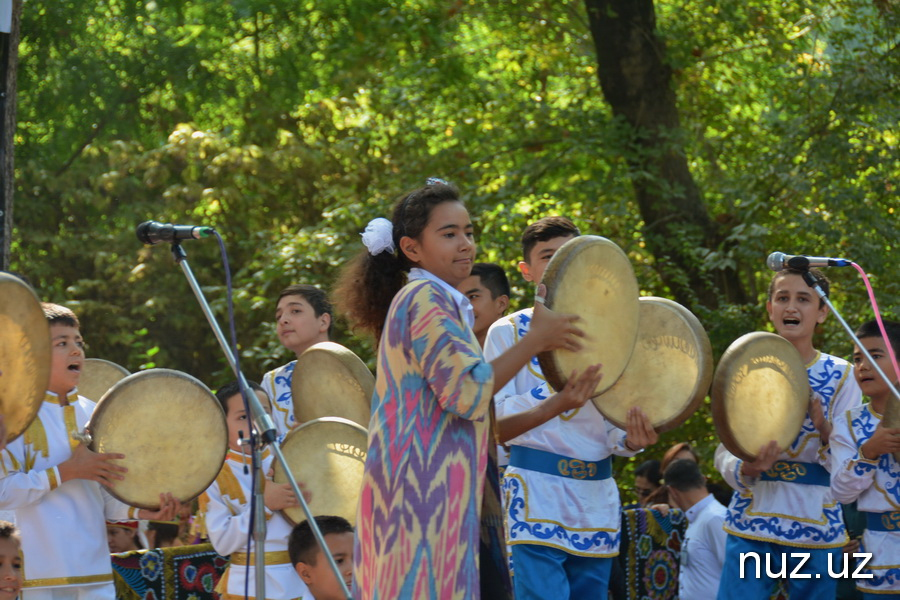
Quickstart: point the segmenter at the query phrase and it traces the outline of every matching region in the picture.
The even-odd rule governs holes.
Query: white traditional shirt
[[[11,442],[2,453],[3,476],[0,480],[0,508],[16,511],[16,523],[21,532],[24,577],[23,590],[49,588],[56,590],[68,588],[90,589],[93,597],[115,598],[112,570],[106,530],[106,520],[127,520],[136,518],[136,509],[131,509],[108,494],[98,482],[76,479],[61,483],[58,465],[70,458],[77,444],[70,435],[83,431],[93,412],[96,403],[79,396],[74,389],[62,405],[57,394],[48,392],[36,416],[23,435]]]
[[[620,505],[618,489],[612,478],[598,480],[574,479],[509,465],[504,476],[503,487],[508,544],[533,544],[552,547],[580,556],[605,557],[617,555],[620,539]],[[637,454],[624,446],[625,432],[609,423],[589,401],[581,408],[568,411],[509,441],[509,446],[521,446],[585,461],[600,461],[612,455],[631,456]],[[495,395],[497,418],[518,413],[538,405],[554,393],[542,375],[538,362],[536,357]],[[484,351],[486,360],[493,360],[521,339],[529,330],[533,309],[529,308],[497,321],[489,328]]]
[[[855,408],[835,417],[835,428],[831,435],[832,468],[831,483],[834,496],[839,502],[850,503],[857,499],[857,507],[860,512],[871,513],[892,513],[880,519],[886,531],[872,530],[868,526],[864,532],[860,552],[872,553],[872,557],[867,566],[860,573],[875,575],[870,579],[859,578],[854,581],[860,590],[875,593],[900,593],[900,465],[890,453],[883,454],[876,460],[870,460],[861,456],[859,449],[873,434],[882,417],[874,411],[869,403]]]
[[[295,417],[292,395],[292,382],[293,372],[297,361],[295,360],[264,374],[261,385],[267,394],[272,404],[272,416],[278,437],[282,438],[292,429],[299,425]]]
[[[710,494],[686,511],[685,515],[689,522],[682,545],[679,566],[679,600],[709,599],[718,587],[725,560],[725,547],[727,535],[722,527],[728,510]]]
[[[216,479],[199,498],[200,511],[210,542],[220,555],[231,556],[231,561],[217,588],[224,600],[236,600],[244,597],[245,580],[249,579],[249,591],[252,598],[255,589],[254,544],[248,545],[248,532],[253,516],[250,509],[252,473],[250,466],[251,456],[229,450],[223,467]],[[265,508],[267,522],[266,529],[265,552],[266,556],[265,577],[266,598],[273,600],[288,600],[298,598],[311,598],[308,589],[293,567],[287,554],[288,540],[292,527],[282,514]],[[263,472],[268,472],[274,459],[267,449],[263,454]],[[246,568],[246,557],[249,553],[250,568]]]
[[[716,451],[715,464],[725,480],[737,491],[728,507],[725,529],[729,534],[748,539],[772,542],[789,546],[811,548],[834,548],[843,546],[847,541],[840,505],[834,500],[829,485],[817,485],[781,480],[751,479],[739,474],[743,462],[720,445]],[[818,352],[816,357],[807,367],[808,379],[813,392],[821,404],[825,418],[832,423],[834,417],[860,404],[862,394],[853,376],[851,365],[845,360]],[[828,470],[830,460],[828,447],[824,446],[808,413],[797,437],[787,450],[778,456],[778,460],[818,464]]]

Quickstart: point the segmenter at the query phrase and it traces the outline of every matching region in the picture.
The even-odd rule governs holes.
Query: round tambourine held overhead
[[[746,461],[754,461],[761,447],[774,439],[783,452],[792,444],[799,434],[808,411],[810,390],[805,366],[799,353],[789,341],[776,334],[764,332],[753,332],[736,339],[724,353],[715,371],[711,394],[713,419],[719,439],[732,454]]]
[[[709,390],[713,375],[712,351],[708,336],[699,320],[686,308],[671,300],[655,297],[643,297],[639,299],[640,315],[636,345],[624,373],[611,388],[592,400],[599,410],[611,423],[622,429],[627,428],[627,414],[632,407],[637,406],[648,416],[655,430],[661,432],[674,429],[694,414]]]
[[[310,347],[299,356],[294,367],[291,384],[295,419],[302,423],[325,417],[339,417],[348,419],[364,427],[368,426],[371,414],[371,401],[375,383],[375,378],[361,359],[348,348],[334,342],[320,342]]]
[[[215,479],[222,467],[228,448],[228,433],[225,415],[218,400],[201,381],[185,373],[168,369],[150,369],[133,374],[116,383],[99,401],[87,427],[91,438],[90,449],[96,452],[125,454],[125,458],[114,462],[129,469],[124,479],[108,490],[113,496],[129,505],[158,511],[160,494],[169,493],[182,502],[189,502],[201,494]]]
[[[51,342],[49,325],[44,315],[40,301],[30,286],[17,277],[7,273],[0,273],[0,412],[3,416],[7,430],[6,442],[11,441],[22,435],[37,415],[45,396],[49,384],[51,364]]]
[[[368,444],[367,429],[347,419],[336,417],[325,417],[304,423],[288,433],[281,445],[285,460],[293,476],[312,495],[308,505],[313,516],[332,515],[341,516],[355,526]],[[306,519],[303,509],[298,506],[281,511],[293,525]],[[275,462],[273,478],[276,483],[287,483],[287,477],[279,462]]]
[[[78,387],[78,394],[97,403],[103,395],[117,383],[129,375],[130,371],[115,363],[107,360],[96,358],[86,358],[84,363]]]
[[[580,373],[592,365],[601,363],[603,376],[592,396],[597,396],[613,386],[625,370],[632,354],[637,336],[639,318],[638,287],[631,264],[624,252],[613,242],[603,237],[584,235],[572,239],[559,248],[550,261],[541,280],[546,286],[545,306],[558,313],[576,314],[581,318],[577,324],[587,335],[581,339],[583,348],[579,351],[555,350],[538,354],[538,359],[543,375],[554,390],[561,390],[574,370]]]

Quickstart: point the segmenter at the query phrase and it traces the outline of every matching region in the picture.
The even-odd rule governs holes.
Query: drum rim
[[[10,273],[0,272],[0,285],[7,282],[12,284],[14,290],[21,295],[21,299],[27,303],[33,300],[33,306],[37,308],[33,316],[38,314],[42,317],[37,321],[42,330],[46,329],[46,336],[38,336],[38,342],[45,337],[47,347],[35,349],[34,354],[46,355],[43,365],[38,361],[37,368],[42,369],[46,377],[40,375],[37,380],[46,380],[43,386],[37,386],[34,391],[34,397],[30,399],[30,410],[24,421],[21,430],[12,429],[7,418],[7,444],[22,436],[37,417],[47,392],[49,386],[52,358],[52,345],[49,322],[44,318],[40,300],[33,288],[20,278]],[[18,404],[20,400],[14,400]]]
[[[725,409],[728,381],[728,377],[722,364],[729,365],[737,360],[737,355],[746,351],[746,347],[755,339],[770,340],[794,351],[796,357],[791,356],[795,361],[795,366],[800,366],[804,376],[803,381],[807,383],[805,365],[799,353],[790,341],[775,333],[756,331],[742,335],[730,344],[720,359],[713,377],[711,392],[711,410],[717,435],[722,443],[729,452],[741,459],[750,462],[756,459],[758,455],[742,448],[728,423],[728,418]],[[803,419],[801,419],[794,440],[802,427]],[[782,447],[779,452],[784,452],[787,447]]]
[[[709,394],[713,376],[713,361],[711,344],[707,333],[701,322],[689,309],[674,301],[666,298],[654,296],[644,296],[639,298],[639,304],[653,304],[669,308],[678,313],[685,319],[697,343],[697,349],[702,358],[699,362],[699,373],[690,397],[680,412],[672,417],[653,426],[657,433],[661,433],[675,429],[697,412],[705,397]],[[593,403],[608,421],[621,429],[626,429],[627,423],[611,417],[601,407],[600,401],[605,393],[612,391],[628,371],[628,364],[617,382],[603,393],[592,398]],[[640,338],[640,323],[639,321],[637,338]]]
[[[297,372],[304,355],[323,352],[335,359],[344,367],[360,386],[362,390],[364,404],[360,407],[365,414],[371,414],[371,402],[375,384],[375,377],[361,358],[347,347],[332,341],[318,342],[307,349],[296,359],[291,384],[291,398],[302,397],[296,393],[295,385],[299,387],[302,383],[302,377],[293,378]],[[308,419],[300,419],[309,416],[304,412],[308,407],[308,403],[300,402],[294,402],[294,417],[303,424],[333,415],[321,415]],[[365,424],[357,423],[365,428]]]
[[[107,411],[114,393],[120,393],[119,389],[133,385],[136,378],[141,380],[162,375],[176,375],[198,385],[209,393],[215,401],[213,405],[218,409],[215,414],[221,416],[221,426],[225,432],[225,442],[222,447],[221,456],[218,461],[219,467],[211,478],[201,487],[197,493],[189,497],[178,499],[183,503],[191,502],[202,494],[217,478],[229,450],[228,441],[228,426],[224,411],[215,396],[203,382],[189,374],[178,370],[162,368],[154,368],[136,372],[127,376],[112,386],[97,403],[87,425],[87,429],[93,434],[96,425]],[[103,486],[109,494],[118,500],[130,506],[152,510],[158,510],[160,507],[159,503],[149,503],[135,502],[122,496],[114,487]],[[96,452],[97,439],[93,438],[88,446],[90,450]]]
[[[312,426],[331,423],[338,424],[349,425],[365,435],[367,440],[366,451],[368,454],[368,430],[352,420],[341,417],[327,416],[305,422],[288,432],[279,445],[283,447],[288,443],[289,439],[295,438],[300,430],[311,428]],[[282,466],[278,460],[273,465],[273,481],[280,483],[277,479],[281,476],[286,483],[287,480],[282,471]],[[282,509],[278,511],[292,526],[299,524],[290,515],[287,510]]]
[[[542,278],[542,283],[546,283],[548,278],[556,277],[558,272],[570,264],[576,254],[585,247],[599,242],[616,252],[628,267],[631,277],[635,284],[635,297],[639,292],[639,287],[630,261],[624,251],[613,241],[603,236],[591,235],[580,235],[569,240],[559,248],[550,260]],[[564,372],[556,358],[556,351],[546,351],[537,355],[543,376],[553,391],[563,390],[569,374]],[[609,382],[591,397],[593,399],[613,387],[627,367],[627,360],[625,366],[615,378],[604,376],[603,382]],[[544,301],[545,305],[552,310],[556,292],[555,287],[548,285]],[[639,324],[639,318],[631,344],[627,351],[629,362],[636,343]]]

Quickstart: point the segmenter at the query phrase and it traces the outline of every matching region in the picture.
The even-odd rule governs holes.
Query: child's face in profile
[[[304,563],[297,563],[296,568],[298,573],[310,589],[311,593],[316,600],[343,600],[347,597],[342,590],[331,569],[329,563],[319,550],[315,566]],[[349,591],[352,580],[353,548],[353,533],[348,531],[343,533],[330,533],[323,536]]]
[[[19,556],[19,546],[18,542],[10,538],[0,539],[0,600],[14,600],[19,594],[22,582],[21,571],[21,560]]]
[[[889,386],[874,369],[872,365],[857,345],[854,349],[852,360],[854,364],[854,374],[859,385],[864,394],[870,398],[880,401],[890,395],[891,391]],[[887,349],[887,345],[882,337],[867,337],[860,340],[861,345],[866,349],[883,372],[889,376],[894,372]]]
[[[246,412],[241,394],[236,394],[227,400],[228,411],[226,417],[229,439],[229,448],[234,451],[241,453],[250,453],[248,446],[241,446],[238,442],[241,432],[245,439],[249,438],[251,425]],[[259,391],[255,391],[256,394],[267,413],[271,414],[271,406],[267,395],[263,392]]]

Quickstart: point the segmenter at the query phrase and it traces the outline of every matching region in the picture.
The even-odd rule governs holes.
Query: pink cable
[[[886,332],[873,290],[868,277],[864,270],[856,263],[851,261],[851,265],[860,273],[866,286],[874,314],[886,346],[894,371],[896,377],[900,381],[900,369],[890,340]]]

